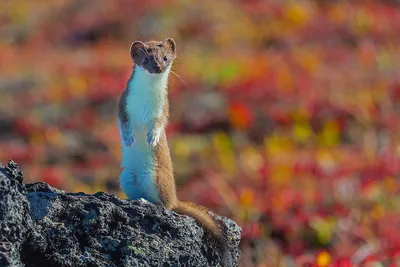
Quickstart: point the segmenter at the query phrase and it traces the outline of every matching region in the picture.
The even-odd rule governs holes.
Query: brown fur
[[[163,42],[159,41],[151,41],[144,43],[140,41],[136,41],[131,44],[130,53],[131,57],[137,65],[147,70],[151,73],[160,73],[164,71],[169,64],[171,64],[176,57],[176,46],[175,41],[171,38],[166,38]],[[164,59],[165,56],[166,62]]]
[[[168,99],[166,99],[164,104],[163,109],[161,116],[155,119],[155,125],[154,123],[155,128],[162,128],[165,130],[166,127],[168,123],[169,117],[169,103]]]
[[[127,112],[126,109],[127,101],[127,97],[129,93],[129,89],[127,86],[126,88],[121,95],[120,100],[118,104],[118,115],[121,123],[124,124],[128,122],[129,121],[129,117]]]
[[[176,188],[173,173],[173,168],[168,145],[166,137],[165,130],[161,134],[160,140],[155,148],[156,168],[156,181],[159,197],[163,204],[166,208],[171,209],[177,205],[178,201],[176,192]]]
[[[156,177],[155,177],[160,199],[165,207],[174,211],[180,214],[187,215],[193,218],[209,233],[215,237],[220,243],[223,237],[222,233],[218,225],[212,216],[208,212],[207,208],[188,202],[182,202],[178,200],[176,190],[175,182],[173,174],[172,160],[171,159],[165,131],[164,130],[158,144],[155,149],[155,156],[157,164],[156,169]]]
[[[176,206],[171,209],[181,214],[187,215],[193,218],[208,232],[216,238],[218,242],[223,242],[223,236],[221,231],[218,225],[212,216],[208,212],[208,211],[205,207],[189,202],[183,202],[179,201]]]
[[[165,131],[165,128],[168,122],[169,114],[169,103],[166,99],[163,109],[163,113],[161,117],[156,119],[155,123],[156,127],[163,127],[162,135],[158,144],[155,148],[155,156],[157,164],[156,171],[156,182],[158,189],[160,198],[166,208],[173,210],[180,214],[187,215],[193,218],[208,232],[217,238],[218,242],[222,240],[222,234],[216,222],[208,212],[206,208],[189,202],[182,202],[178,200],[173,172],[173,167]]]

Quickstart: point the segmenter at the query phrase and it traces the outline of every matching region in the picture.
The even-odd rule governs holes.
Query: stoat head
[[[173,61],[176,57],[176,43],[172,38],[168,38],[163,41],[151,41],[144,43],[140,41],[136,41],[131,44],[130,50],[130,54],[135,64],[142,68],[146,70],[151,74],[160,74],[165,72],[171,66]]]

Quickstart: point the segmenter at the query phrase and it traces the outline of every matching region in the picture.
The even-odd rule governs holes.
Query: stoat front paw
[[[131,128],[127,126],[123,126],[122,129],[122,134],[123,140],[126,146],[131,147],[135,142],[134,133]]]
[[[126,146],[131,147],[134,143],[135,142],[133,134],[125,136],[124,137],[124,142]]]
[[[161,129],[153,129],[149,131],[147,135],[147,142],[150,146],[155,147],[159,142],[161,134]]]

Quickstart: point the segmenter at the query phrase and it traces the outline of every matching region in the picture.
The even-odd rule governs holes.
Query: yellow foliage
[[[311,128],[309,124],[306,122],[296,122],[293,126],[292,132],[293,138],[296,141],[302,143],[309,141],[313,133]]]
[[[337,122],[333,120],[329,121],[327,121],[324,125],[322,130],[319,134],[318,137],[320,145],[329,147],[334,146],[338,144],[340,140],[340,131],[339,126]]]
[[[285,16],[287,20],[291,22],[295,25],[302,25],[306,24],[309,21],[311,13],[306,9],[306,5],[301,4],[294,1],[288,5],[285,11]]]
[[[317,256],[316,262],[318,267],[328,267],[331,262],[331,255],[327,252],[326,251],[319,253]]]
[[[226,133],[220,132],[215,134],[212,136],[212,140],[215,150],[216,148],[217,153],[216,157],[217,157],[224,170],[231,174],[235,171],[236,167],[234,155],[234,151],[233,150],[231,141],[229,137]]]
[[[240,203],[245,206],[252,206],[254,203],[254,191],[251,189],[245,188],[243,189],[242,190],[240,196]]]

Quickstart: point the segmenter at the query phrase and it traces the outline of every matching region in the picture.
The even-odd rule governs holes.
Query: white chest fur
[[[127,111],[134,129],[140,130],[143,128],[148,128],[150,122],[161,114],[163,105],[166,98],[166,91],[169,69],[162,74],[153,75],[144,69],[136,67],[133,79],[128,84],[129,93],[127,99]]]
[[[123,141],[121,142],[122,148],[122,163],[121,165],[124,169],[120,177],[120,183],[123,190],[130,199],[135,199],[144,198],[154,203],[160,203],[154,181],[155,168],[157,164],[154,155],[153,149],[147,142],[147,134],[155,120],[162,113],[164,102],[166,99],[169,68],[163,74],[153,75],[144,69],[136,66],[134,75],[128,84],[128,92],[126,109],[135,137],[135,142],[131,147],[127,147]]]

